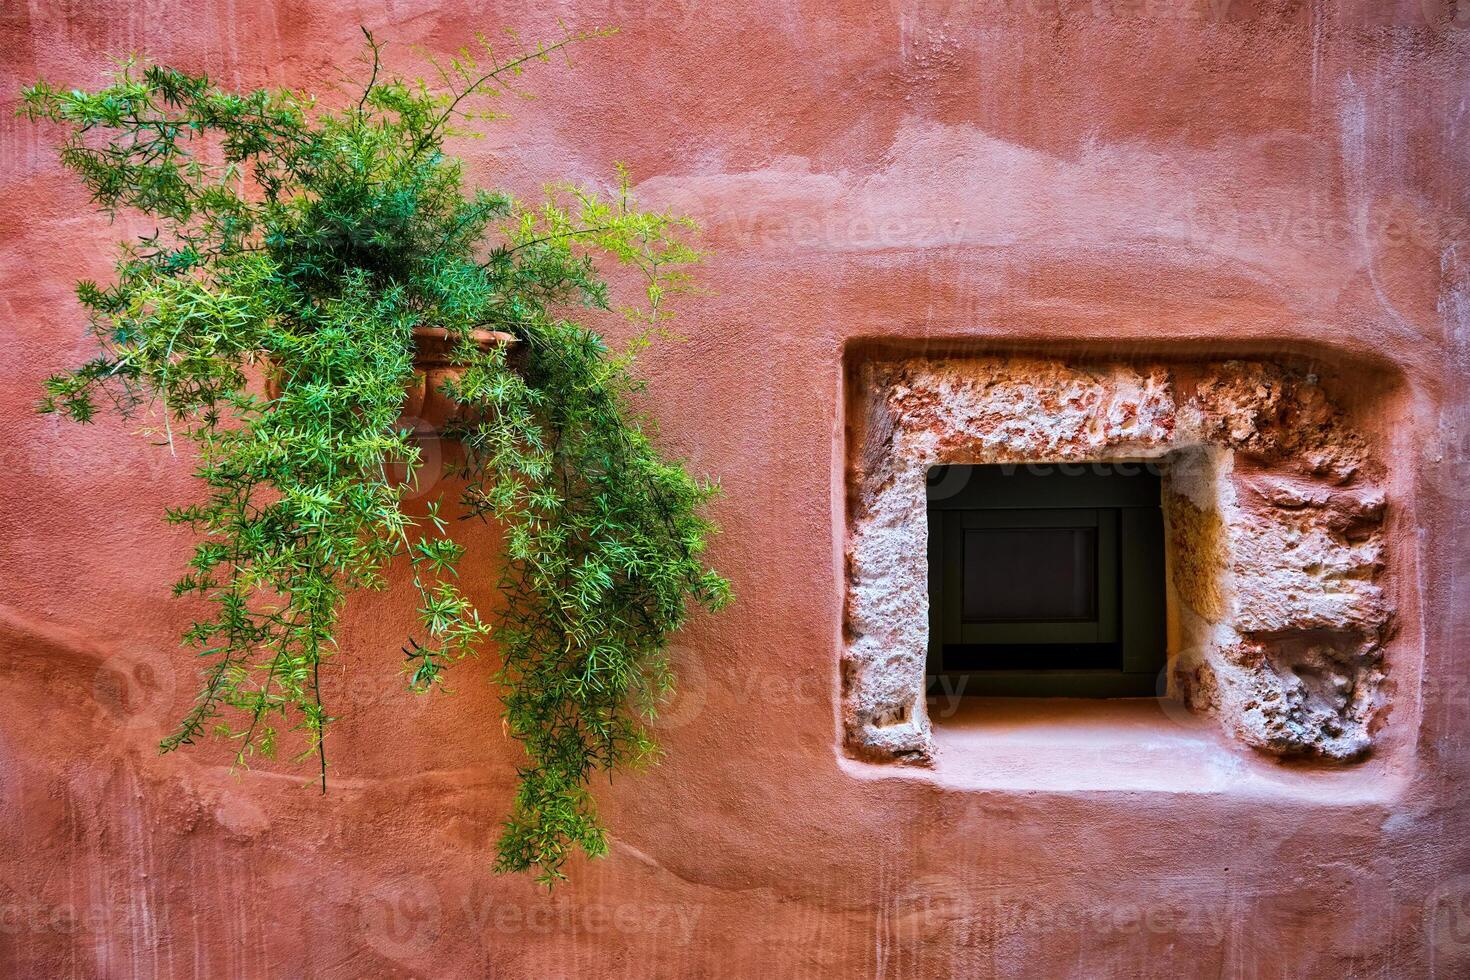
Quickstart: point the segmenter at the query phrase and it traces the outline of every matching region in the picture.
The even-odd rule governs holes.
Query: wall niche
[[[847,754],[870,761],[930,764],[935,745],[925,694],[929,633],[926,477],[933,466],[981,464],[1073,465],[1146,461],[1162,474],[1168,616],[1167,662],[1156,691],[1191,713],[1214,718],[1233,740],[1267,755],[1345,764],[1371,752],[1389,694],[1384,652],[1395,619],[1385,581],[1386,470],[1370,438],[1356,429],[1313,373],[1301,366],[1261,359],[1174,362],[1014,356],[884,356],[859,359],[849,364],[844,625],[841,666],[842,729]]]

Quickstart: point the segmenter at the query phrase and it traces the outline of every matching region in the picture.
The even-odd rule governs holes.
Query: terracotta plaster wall
[[[0,977],[500,976],[1462,976],[1470,974],[1470,554],[1462,529],[1470,497],[1470,252],[1470,11],[1450,1],[1041,0],[731,3],[209,2],[21,0],[0,5],[0,392],[0,584]],[[539,94],[488,139],[463,145],[477,178],[528,190],[550,175],[603,183],[624,160],[648,201],[692,213],[707,226],[709,297],[680,321],[687,338],[644,359],[666,446],[724,482],[713,560],[732,577],[738,603],[688,630],[675,653],[685,686],[662,727],[667,762],[597,789],[614,840],[606,860],[577,863],[555,894],[488,872],[516,761],[486,685],[492,658],[460,667],[455,697],[425,701],[403,694],[395,672],[408,598],[378,595],[354,605],[329,683],[340,719],[330,739],[334,789],[323,799],[285,764],[231,774],[220,746],[159,758],[155,742],[194,694],[195,666],[176,641],[191,611],[165,598],[189,543],[159,513],[191,495],[190,465],[112,418],[83,429],[31,413],[41,378],[89,356],[70,282],[108,274],[110,229],[56,164],[51,139],[8,112],[23,82],[96,83],[107,56],[137,49],[235,84],[331,85],[358,49],[360,23],[387,41],[451,50],[480,28],[552,34],[557,16],[578,27],[617,22],[624,33],[527,82]],[[1391,754],[1346,767],[1302,770],[1135,719],[1091,730],[1115,760],[1097,779],[1063,739],[1036,756],[1087,785],[876,765],[847,758],[841,737],[844,368],[859,347],[903,352],[1011,349],[1191,358],[1264,357],[1316,363],[1342,398],[1374,389],[1387,468],[1385,533],[1409,674],[1384,717]],[[478,593],[490,604],[493,568],[480,558]],[[1119,783],[1117,759],[1139,760]]]

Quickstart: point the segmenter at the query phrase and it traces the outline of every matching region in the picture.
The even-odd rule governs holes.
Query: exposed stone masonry
[[[1195,710],[1212,714],[1242,742],[1269,753],[1349,760],[1368,750],[1383,686],[1381,650],[1393,616],[1380,585],[1384,499],[1363,437],[1350,429],[1314,378],[1274,364],[1238,361],[1188,365],[1071,364],[1035,358],[956,358],[869,362],[860,367],[850,480],[846,646],[843,662],[843,715],[849,749],[862,757],[924,763],[931,755],[930,729],[922,692],[928,634],[925,487],[927,469],[940,464],[1158,459],[1164,468],[1173,616],[1168,689]]]

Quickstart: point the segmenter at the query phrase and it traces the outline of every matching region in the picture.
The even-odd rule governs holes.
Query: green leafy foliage
[[[685,269],[700,258],[682,239],[689,221],[636,208],[624,173],[612,198],[557,185],[534,207],[498,191],[464,191],[462,167],[443,147],[467,120],[488,120],[523,68],[592,35],[575,35],[501,56],[488,41],[432,66],[435,81],[406,80],[385,70],[380,46],[368,35],[366,79],[356,100],[332,109],[292,91],[225,92],[204,76],[129,60],[98,91],[61,91],[43,82],[25,90],[21,113],[69,128],[61,155],[105,213],[142,212],[158,229],[122,246],[114,283],[77,286],[101,349],[94,361],[49,379],[42,409],[90,422],[104,398],[125,415],[158,411],[169,443],[192,442],[205,499],[170,511],[168,520],[194,528],[200,540],[175,593],[205,596],[214,612],[186,631],[205,667],[199,699],[161,748],[171,750],[214,732],[235,741],[237,762],[273,753],[282,732],[297,732],[326,789],[328,712],[319,667],[332,653],[345,599],[357,589],[385,587],[390,563],[407,560],[419,598],[419,624],[404,648],[408,687],[425,693],[490,634],[459,584],[464,550],[434,504],[422,518],[404,511],[402,473],[420,465],[419,450],[400,418],[413,368],[415,328],[445,330],[461,375],[445,387],[463,409],[453,433],[465,447],[461,510],[503,527],[505,613],[494,629],[508,730],[526,749],[518,791],[500,842],[497,870],[531,870],[550,884],[575,846],[595,856],[607,848],[588,785],[594,772],[652,760],[657,751],[647,726],[672,683],[666,645],[696,605],[716,609],[729,600],[728,585],[700,559],[711,525],[699,512],[715,489],[661,456],[650,440],[652,422],[634,410],[633,356],[664,329],[666,296],[688,289]],[[612,306],[599,257],[644,277],[647,303],[625,310],[641,327],[628,349],[614,354],[569,311]],[[517,343],[483,348],[472,330],[509,332]]]

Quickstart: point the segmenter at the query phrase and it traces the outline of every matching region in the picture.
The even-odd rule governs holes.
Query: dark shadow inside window
[[[1158,468],[1142,463],[1117,462],[1080,465],[995,465],[934,467],[928,481],[930,644],[928,671],[932,688],[942,678],[945,691],[982,696],[1156,697],[1165,659],[1164,545]]]

